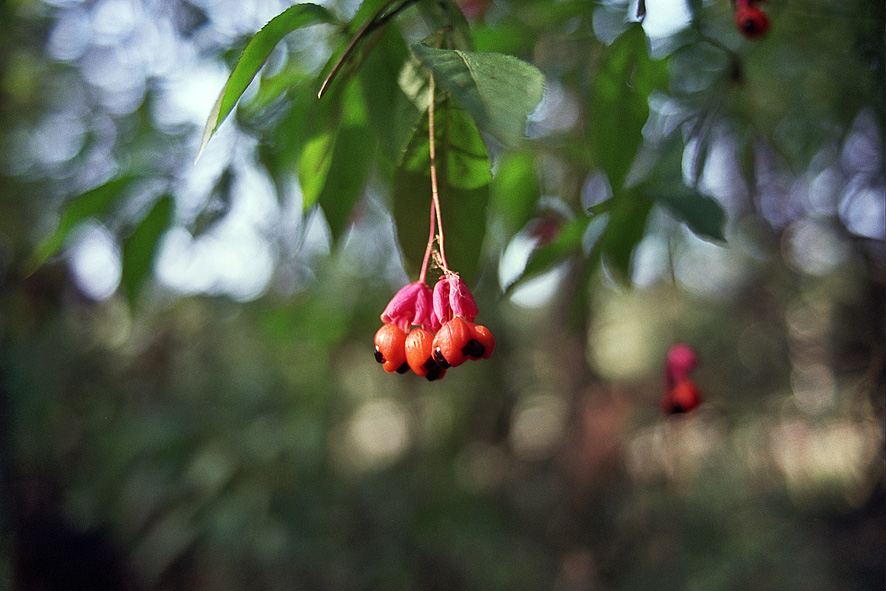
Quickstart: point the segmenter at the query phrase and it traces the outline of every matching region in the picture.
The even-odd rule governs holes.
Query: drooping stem
[[[433,209],[436,214],[437,228],[437,239],[439,250],[441,268],[447,274],[451,272],[446,261],[444,245],[444,237],[438,187],[436,160],[435,133],[435,81],[432,73],[429,79],[429,108],[428,112],[429,132],[429,155]]]
[[[432,202],[430,209],[429,235],[427,244],[420,273],[419,280],[420,283],[425,283],[428,265],[431,253],[433,249],[433,245],[436,232],[436,209]]]

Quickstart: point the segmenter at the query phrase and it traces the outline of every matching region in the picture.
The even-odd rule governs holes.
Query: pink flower
[[[672,388],[678,383],[687,379],[691,371],[695,369],[698,363],[698,359],[696,353],[690,346],[680,343],[672,346],[667,354],[665,368],[665,376],[666,386],[668,389]]]
[[[431,325],[432,307],[432,294],[430,288],[422,282],[414,282],[404,286],[395,294],[381,315],[382,322],[393,324],[401,328],[404,332],[408,332],[411,326],[416,325],[420,326]]]
[[[446,274],[440,278],[435,286],[433,294],[433,312],[434,320],[441,325],[456,317],[460,317],[471,323],[479,313],[473,296],[464,281],[457,274]]]

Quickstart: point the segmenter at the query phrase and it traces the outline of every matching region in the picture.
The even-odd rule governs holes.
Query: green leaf
[[[587,210],[588,215],[596,216],[601,215],[609,211],[613,203],[613,199],[611,198],[604,201],[591,206]]]
[[[671,189],[657,190],[654,195],[655,200],[665,206],[682,221],[686,223],[697,235],[717,241],[725,241],[724,228],[726,217],[724,210],[715,200],[682,186],[678,186]]]
[[[646,187],[626,188],[626,179],[643,142],[642,130],[649,116],[649,96],[654,90],[665,88],[668,80],[667,60],[654,60],[649,57],[644,29],[638,24],[630,27],[608,47],[594,83],[589,108],[589,139],[592,156],[607,174],[615,196],[597,208],[596,213],[604,210],[608,215],[607,225],[593,249],[590,265],[603,260],[611,273],[620,281],[629,281],[631,260],[634,249],[643,237],[647,220],[653,204]]]
[[[317,101],[313,78],[309,83],[299,83],[288,89],[289,103],[279,122],[268,131],[268,141],[259,144],[258,149],[259,160],[271,176],[278,189],[278,197],[284,195],[293,170],[297,170],[299,159],[306,143],[310,138],[309,134],[318,122],[326,123],[328,119],[329,104],[324,101]]]
[[[348,124],[341,128],[337,136],[331,164],[323,190],[319,196],[318,202],[324,211],[333,239],[337,240],[347,229],[351,220],[353,208],[363,194],[371,164],[375,143],[367,125],[363,124],[353,125]]]
[[[683,181],[682,164],[684,157],[683,140],[678,133],[658,147],[658,156],[645,181],[637,188],[666,208],[680,220],[684,222],[700,237],[716,241],[725,241],[724,230],[726,215],[721,206],[714,200],[698,192],[696,188],[687,186]],[[709,140],[705,135],[697,138],[699,151],[707,151]]]
[[[292,31],[303,27],[320,23],[329,23],[335,21],[332,13],[322,6],[307,3],[292,6],[269,21],[246,45],[240,58],[215,103],[207,121],[197,159],[218,127],[226,118],[281,39]]]
[[[262,112],[271,107],[283,97],[292,97],[298,95],[301,88],[314,83],[313,77],[303,73],[301,65],[290,61],[282,70],[271,76],[263,76],[260,80],[258,89],[254,96],[246,103],[241,103],[239,114],[243,115],[248,119],[255,119],[260,117]]]
[[[472,33],[471,28],[465,17],[453,1],[442,2],[417,2],[417,8],[427,24],[429,29],[433,31],[446,31],[448,40],[452,48],[467,51],[474,49],[472,42]]]
[[[691,19],[692,23],[696,23],[700,19],[701,13],[703,9],[703,0],[689,0],[688,7],[690,11]]]
[[[192,233],[195,237],[203,234],[211,228],[220,220],[226,216],[230,210],[232,199],[232,191],[235,178],[233,167],[229,165],[225,167],[214,185],[206,202],[190,226]]]
[[[616,279],[626,283],[630,281],[630,264],[634,249],[643,238],[647,219],[654,202],[639,188],[623,192],[613,198],[613,202],[608,210],[609,220],[607,226],[594,249],[596,254],[606,263],[606,267]]]
[[[537,68],[514,57],[502,54],[469,52],[454,50],[435,49],[419,42],[412,47],[414,53],[419,60],[431,69],[439,84],[454,95],[464,108],[468,110],[480,129],[495,137],[506,145],[514,146],[523,138],[527,119],[543,97],[544,91],[544,76]]]
[[[505,292],[510,293],[518,286],[544,273],[570,256],[575,255],[581,252],[583,238],[588,226],[594,218],[590,216],[583,216],[574,219],[561,228],[554,240],[535,249],[531,254],[523,271],[510,285],[506,286]]]
[[[396,27],[388,27],[379,42],[363,64],[358,76],[363,89],[370,122],[373,131],[379,139],[379,143],[390,163],[390,169],[399,160],[426,106],[426,99],[421,112],[401,87],[401,72],[409,68],[407,62],[415,63],[402,36]],[[426,80],[415,80],[415,84],[427,84]]]
[[[510,292],[519,285],[545,272],[571,256],[580,255],[589,246],[586,242],[590,232],[599,235],[586,259],[582,272],[581,284],[585,285],[590,275],[601,261],[605,262],[608,270],[620,281],[627,282],[630,278],[630,264],[634,249],[644,236],[646,222],[653,203],[640,188],[620,193],[620,194],[594,207],[591,215],[577,218],[565,225],[553,241],[536,249],[531,255],[522,273],[505,291]]]
[[[502,224],[504,230],[509,237],[519,231],[530,219],[540,196],[540,190],[534,164],[534,157],[531,153],[507,152],[499,157],[498,168],[491,185],[492,194],[491,203],[494,218]]]
[[[303,197],[303,206],[306,210],[317,203],[325,185],[331,164],[338,129],[332,128],[315,134],[305,144],[299,160],[298,174]]]
[[[159,239],[163,233],[170,225],[173,219],[173,199],[168,195],[163,195],[154,205],[148,213],[141,221],[129,237],[124,240],[122,250],[122,272],[121,281],[130,303],[134,303],[144,283],[151,271],[152,264],[156,256]]]
[[[608,48],[593,85],[589,109],[589,140],[591,152],[595,160],[605,171],[615,192],[621,189],[632,164],[642,143],[642,130],[649,114],[648,97],[654,89],[665,87],[668,79],[666,60],[653,60],[648,56],[645,33],[640,25],[633,25]]]
[[[363,45],[363,57],[370,53],[394,16],[404,9],[413,4],[416,0],[365,0],[352,20],[351,24],[361,23],[352,34],[346,44],[335,50],[323,69],[324,75],[317,95],[319,99],[325,95],[340,72],[349,68],[352,75],[359,70],[362,64],[362,60],[355,56]]]
[[[65,204],[61,210],[60,219],[57,227],[54,232],[43,241],[36,249],[29,262],[29,270],[34,271],[50,257],[57,253],[70,230],[80,222],[88,218],[102,216],[108,213],[135,177],[131,176],[123,176],[109,181],[84,193]]]
[[[338,103],[336,112],[331,114],[324,127],[319,129],[306,143],[299,160],[298,172],[303,194],[303,207],[307,209],[318,203],[323,209],[334,240],[342,235],[346,229],[354,205],[362,194],[374,156],[376,143],[370,130],[367,109],[358,85],[348,85],[343,91],[342,100]]]
[[[486,147],[470,115],[449,100],[438,103],[435,113],[435,125],[438,184],[444,232],[444,246],[449,267],[470,283],[475,279],[486,229],[487,210],[491,177]],[[431,201],[431,186],[428,124],[426,116],[415,131],[396,174],[393,198],[393,211],[400,243],[408,272],[418,274],[428,237]]]

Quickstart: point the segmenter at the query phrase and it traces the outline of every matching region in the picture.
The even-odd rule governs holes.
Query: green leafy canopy
[[[420,43],[412,46],[413,52],[422,63],[430,68],[438,82],[455,97],[474,119],[478,127],[508,146],[516,146],[523,137],[527,119],[543,97],[545,86],[543,74],[534,66],[511,56],[495,53],[484,53],[438,49]]]
[[[588,111],[589,129],[589,146],[596,163],[607,173],[611,185],[616,193],[622,188],[632,164],[643,142],[642,130],[649,116],[649,97],[653,90],[666,88],[668,79],[667,60],[653,60],[648,54],[645,31],[636,24],[619,36],[607,50],[593,85]]]
[[[36,249],[30,260],[28,267],[32,271],[37,269],[61,248],[65,238],[72,229],[79,223],[89,218],[98,217],[109,212],[123,196],[127,187],[136,179],[132,176],[121,176],[87,191],[71,200],[62,208],[59,222],[56,228]]]
[[[160,238],[173,221],[174,213],[174,206],[173,197],[164,194],[154,205],[133,231],[131,235],[123,241],[122,250],[122,271],[121,282],[131,303],[135,302],[141,289],[149,275],[154,261],[156,257]]]
[[[325,8],[315,4],[306,3],[292,6],[268,22],[246,45],[240,58],[215,103],[206,124],[197,158],[199,157],[208,142],[219,126],[224,121],[279,42],[288,34],[300,28],[316,24],[334,22],[334,16]]]
[[[606,173],[614,192],[613,197],[589,210],[590,217],[579,217],[565,227],[553,242],[538,248],[531,256],[522,274],[509,289],[539,274],[570,256],[584,253],[585,276],[602,261],[618,280],[629,280],[632,253],[644,236],[646,222],[654,204],[659,202],[700,236],[717,241],[723,240],[724,211],[715,201],[684,185],[679,175],[679,161],[671,161],[683,151],[669,144],[660,148],[664,155],[660,154],[652,173],[629,179],[634,162],[644,143],[643,129],[649,116],[649,98],[654,90],[666,90],[668,79],[667,60],[654,60],[649,55],[645,32],[639,24],[630,27],[605,49],[592,86],[588,112],[588,142],[594,164]],[[592,244],[588,244],[587,233],[592,222],[599,232]]]

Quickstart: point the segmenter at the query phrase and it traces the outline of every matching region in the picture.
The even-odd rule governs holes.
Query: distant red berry
[[[457,0],[456,3],[458,7],[467,19],[475,20],[483,17],[488,9],[491,0]]]
[[[559,218],[551,216],[537,219],[532,224],[530,228],[530,233],[532,237],[536,239],[539,245],[545,245],[553,241],[560,232],[564,222]]]
[[[689,375],[698,365],[698,357],[694,349],[685,343],[678,343],[671,346],[666,355],[664,376],[665,390],[661,398],[661,411],[666,415],[690,412],[701,404],[701,396],[699,390]],[[739,0],[739,7],[748,0]]]
[[[741,2],[737,4],[734,16],[735,25],[742,34],[747,38],[753,40],[759,39],[767,33],[769,26],[768,17],[764,11],[750,3]]]
[[[666,391],[661,400],[661,404],[662,412],[667,415],[690,412],[696,408],[701,404],[701,395],[699,390],[693,381],[687,378],[681,381]]]

